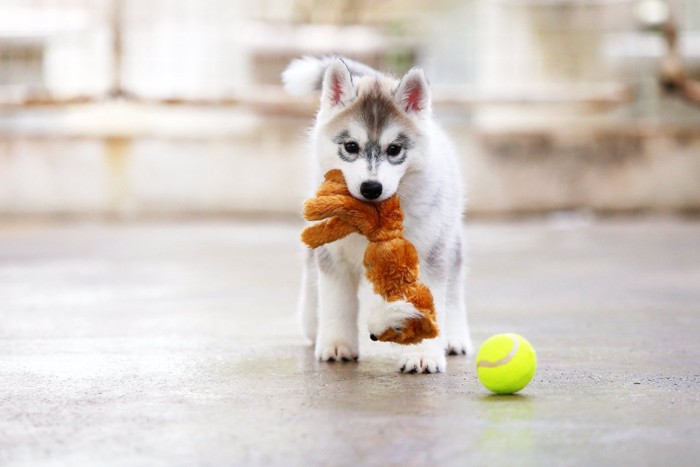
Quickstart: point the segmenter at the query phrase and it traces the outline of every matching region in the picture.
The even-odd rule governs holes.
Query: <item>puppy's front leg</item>
[[[316,357],[322,361],[356,361],[359,356],[358,331],[357,319],[359,302],[357,293],[358,283],[358,272],[347,262],[335,258],[327,247],[321,247],[316,250],[318,263],[319,277],[319,315],[318,332],[315,350]]]

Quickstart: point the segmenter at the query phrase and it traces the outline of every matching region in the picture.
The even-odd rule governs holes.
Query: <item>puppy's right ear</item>
[[[408,114],[422,116],[429,115],[431,111],[431,106],[430,89],[422,69],[418,67],[414,67],[405,74],[400,83],[395,95],[396,103]]]
[[[330,63],[325,72],[322,85],[322,93],[321,102],[323,107],[335,110],[348,105],[355,99],[356,95],[349,69],[346,65],[340,58],[336,58]]]

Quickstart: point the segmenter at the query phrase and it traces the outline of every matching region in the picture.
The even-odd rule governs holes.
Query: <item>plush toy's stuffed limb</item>
[[[344,237],[353,231],[369,237],[376,232],[379,226],[379,206],[360,201],[351,196],[341,172],[337,170],[331,170],[325,176],[325,180],[318,189],[316,197],[308,200],[304,203],[304,217],[309,221],[322,220],[330,218],[335,221],[330,224],[321,223],[322,227],[309,226],[302,234],[302,241],[312,248],[317,247],[321,238],[325,235],[330,235],[321,244],[331,242]]]
[[[436,337],[439,333],[432,296],[428,288],[418,281],[418,255],[413,245],[403,237],[403,215],[397,195],[378,203],[365,203],[351,196],[341,172],[334,170],[328,172],[315,197],[306,201],[304,205],[304,215],[307,220],[317,220],[322,221],[306,227],[302,234],[302,241],[312,248],[338,240],[354,232],[364,235],[369,241],[363,262],[366,270],[366,275],[377,294],[382,296],[387,302],[404,302],[415,307],[421,317],[405,319],[401,329],[391,328],[376,336],[378,340],[407,344],[417,343],[424,339]]]
[[[325,196],[320,196],[306,201],[304,205],[304,215],[307,220],[319,220],[326,219],[330,217],[337,217],[347,222],[355,227],[358,232],[367,235],[373,233],[379,227],[379,213],[377,209],[350,196],[342,195],[329,195]]]
[[[423,315],[421,319],[411,319],[404,321],[403,326],[399,331],[390,327],[376,338],[381,341],[389,341],[402,344],[412,344],[420,342],[424,339],[437,337],[439,333],[432,295],[427,287],[418,281],[419,267],[418,253],[413,245],[401,236],[389,240],[372,242],[368,245],[363,261],[368,279],[373,286],[375,292],[390,302],[399,300],[413,305],[417,311]]]
[[[404,301],[413,305],[423,316],[419,319],[412,319],[405,321],[403,327],[397,330],[390,327],[385,331],[381,335],[377,336],[377,340],[402,344],[415,344],[420,342],[424,339],[436,338],[439,334],[439,330],[432,295],[427,287],[423,283],[416,282],[414,286],[410,287],[403,299]]]
[[[312,248],[341,239],[353,232],[359,232],[359,228],[355,224],[345,220],[352,217],[352,211],[357,218],[367,214],[367,207],[350,195],[341,172],[337,170],[331,170],[325,176],[325,180],[317,191],[316,197],[306,201],[304,205],[304,217],[308,220],[321,220],[321,222],[306,227],[301,236],[303,243]],[[370,213],[370,217],[377,217],[378,213]]]
[[[336,169],[327,172],[324,176],[324,181],[320,186],[315,195],[319,196],[335,195],[333,194],[352,196],[348,189],[344,178],[341,171]]]
[[[305,228],[302,232],[301,236],[302,242],[311,248],[316,248],[325,244],[333,242],[342,238],[356,231],[355,227],[340,218],[335,217],[311,225]]]
[[[370,243],[367,248],[363,260],[367,278],[373,286],[376,293],[386,297],[389,301],[403,299],[408,287],[417,282],[419,273],[418,264],[418,255],[414,245],[402,238],[395,238],[388,241]]]

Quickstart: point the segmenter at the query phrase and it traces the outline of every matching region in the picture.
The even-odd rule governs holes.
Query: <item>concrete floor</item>
[[[0,464],[5,465],[508,465],[698,465],[700,443],[700,223],[659,219],[605,222],[578,226],[560,222],[474,223],[467,227],[472,249],[469,302],[475,345],[497,332],[512,331],[526,335],[539,353],[539,369],[532,383],[518,396],[490,396],[476,380],[472,359],[450,357],[446,375],[401,375],[394,371],[391,346],[364,340],[360,364],[320,364],[301,338],[293,318],[299,275],[298,222],[209,222],[121,224],[67,224],[5,223],[0,226]]]

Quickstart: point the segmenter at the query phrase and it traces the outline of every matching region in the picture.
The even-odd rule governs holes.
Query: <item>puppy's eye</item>
[[[402,147],[398,145],[393,144],[389,145],[385,153],[389,156],[397,156],[401,153]]]
[[[359,147],[357,143],[353,142],[348,142],[344,143],[344,148],[347,153],[351,154],[355,154],[359,152]]]

